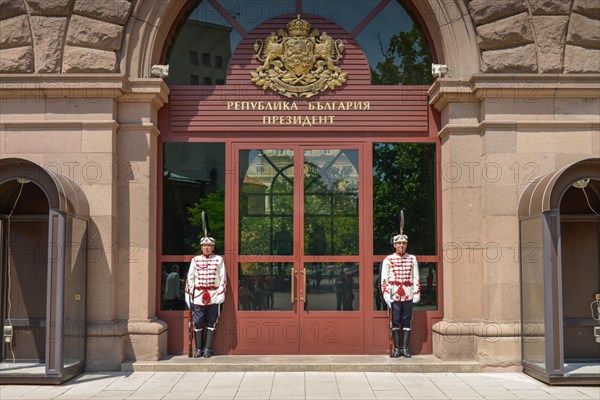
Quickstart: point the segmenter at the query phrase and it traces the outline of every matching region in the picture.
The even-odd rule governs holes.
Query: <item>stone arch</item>
[[[448,65],[454,78],[467,78],[479,71],[479,54],[475,31],[468,11],[464,3],[460,0],[445,1],[441,0],[431,0],[423,1],[413,0],[406,3],[418,16],[421,23],[428,31],[439,62]],[[149,77],[152,65],[160,63],[164,46],[181,14],[190,5],[192,1],[171,0],[158,2],[151,0],[141,0],[137,2],[127,25],[120,61],[121,72],[130,77]]]

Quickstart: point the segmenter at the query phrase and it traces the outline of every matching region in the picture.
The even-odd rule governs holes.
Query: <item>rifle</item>
[[[388,310],[389,330],[389,356],[391,357],[393,353],[394,348],[393,344],[392,323],[392,308],[388,306]]]
[[[188,305],[189,310],[188,331],[188,357],[191,358],[193,354],[194,331],[193,318],[193,297],[191,297],[189,307]]]

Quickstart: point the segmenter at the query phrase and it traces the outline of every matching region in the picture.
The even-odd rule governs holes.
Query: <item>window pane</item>
[[[409,236],[408,252],[417,255],[437,255],[436,199],[435,144],[399,143],[373,143],[373,162],[374,254],[384,255],[393,252],[391,237],[399,231],[400,211],[404,210],[405,220],[404,232]]]
[[[184,295],[185,281],[189,267],[189,263],[183,262],[181,263],[162,263],[161,276],[161,310],[183,310],[187,308],[184,299]]]
[[[358,214],[358,185],[359,181],[358,168],[358,150],[337,150],[328,149],[324,150],[306,150],[304,154],[304,225],[305,255],[358,255],[358,231],[359,227]]]
[[[254,0],[250,1],[246,0],[217,0],[223,7],[243,28],[247,33],[260,24],[276,16],[287,14],[296,14],[296,4],[295,0]]]
[[[293,150],[241,150],[240,154],[239,211],[239,243],[241,255],[293,255],[293,193],[294,175],[293,160]]]
[[[288,311],[292,310],[291,294],[291,284],[290,280],[293,266],[291,263],[239,263],[238,300],[238,310],[249,311]]]
[[[190,9],[188,17],[183,19],[175,31],[168,48],[165,63],[169,65],[169,76],[164,79],[169,85],[188,85],[187,77],[192,75],[201,76],[207,76],[213,81],[219,80],[225,83],[227,67],[232,53],[241,37],[221,15],[212,7],[208,1],[203,1],[195,8]],[[221,58],[221,66],[213,66],[210,59],[212,55]],[[202,61],[198,60],[198,55],[202,55]]]
[[[376,7],[380,0],[335,0],[331,1],[313,0],[302,0],[302,14],[314,14],[330,20],[339,25],[347,31],[350,32]]]
[[[398,1],[391,1],[360,33],[356,38],[358,43],[366,55],[371,69],[373,84],[390,85],[429,85],[433,83],[431,72],[432,57],[427,39],[420,26]]]
[[[199,240],[202,235],[201,211],[205,209],[209,222],[209,232],[217,241],[217,252],[223,254],[225,247],[224,239],[225,159],[225,145],[221,143],[183,143],[171,142],[164,144],[163,165],[163,201],[162,254],[169,255],[183,255],[198,254],[200,250]]]
[[[337,263],[308,263],[304,264],[306,276],[306,294],[305,311],[358,311],[360,302],[359,294],[360,292],[360,269],[358,263],[344,262]]]

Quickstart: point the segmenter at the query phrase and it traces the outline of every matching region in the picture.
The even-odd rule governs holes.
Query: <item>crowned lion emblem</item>
[[[325,32],[321,33],[315,29],[311,31],[311,24],[298,15],[297,19],[290,20],[287,25],[287,33],[281,28],[277,33],[273,32],[264,40],[257,40],[254,46],[257,59],[263,63],[251,75],[251,81],[265,90],[271,89],[289,98],[294,97],[304,97],[308,98],[328,89],[332,90],[346,82],[347,74],[334,64],[342,58],[344,50],[344,45],[340,39],[335,40]]]

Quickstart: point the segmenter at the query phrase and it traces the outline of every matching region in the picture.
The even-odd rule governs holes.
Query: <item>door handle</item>
[[[291,283],[291,303],[293,303],[296,301],[295,294],[295,285],[294,287],[295,275],[296,272],[293,268],[291,271],[290,281]]]
[[[303,286],[300,290],[300,294],[301,294],[300,300],[303,302],[305,302],[306,284],[306,274],[304,270],[300,271],[300,272],[303,277]]]

